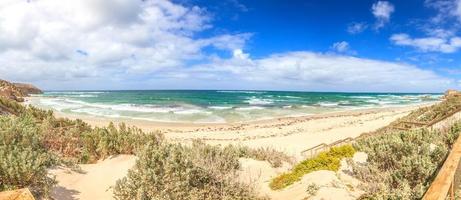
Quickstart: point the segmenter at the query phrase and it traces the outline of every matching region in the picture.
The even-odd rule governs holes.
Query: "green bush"
[[[305,160],[295,165],[291,171],[280,175],[276,177],[271,181],[270,185],[271,189],[276,190],[284,188],[298,181],[306,174],[315,171],[322,170],[326,170],[337,171],[340,166],[340,162],[342,158],[351,157],[355,154],[355,149],[350,145],[345,145],[338,147],[332,147],[328,152],[323,152],[319,154],[313,158]]]
[[[256,194],[249,185],[242,184],[236,181],[236,171],[238,168],[238,156],[235,152],[197,142],[192,147],[188,147],[176,144],[167,144],[163,145],[149,144],[146,147],[140,154],[135,166],[126,177],[118,181],[114,189],[115,198],[120,200],[145,199],[235,199],[258,199]]]
[[[56,157],[48,151],[43,144],[43,137],[37,134],[38,128],[30,117],[18,118],[12,118],[4,116],[0,116],[0,191],[5,190],[17,189],[25,187],[29,187],[34,194],[39,197],[49,197],[51,187],[55,184],[54,178],[47,176],[47,168],[54,165],[58,162]]]
[[[353,146],[358,150],[368,154],[368,163],[365,165],[353,165],[354,172],[356,177],[363,181],[363,187],[367,193],[362,198],[381,199],[420,199],[429,186],[437,171],[446,157],[447,153],[461,129],[461,123],[457,123],[450,128],[447,132],[433,131],[422,129],[410,131],[402,131],[361,139]]]

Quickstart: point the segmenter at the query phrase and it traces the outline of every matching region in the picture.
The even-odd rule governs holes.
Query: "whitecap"
[[[372,96],[350,96],[350,98],[363,99],[373,99],[376,97]]]
[[[261,110],[266,108],[263,107],[255,106],[252,106],[248,107],[240,107],[235,109],[238,110],[243,111],[254,110]]]
[[[338,103],[334,102],[320,102],[317,104],[323,107],[335,107],[339,105]]]
[[[246,102],[251,105],[268,105],[273,103],[273,101],[269,99],[262,99],[254,97],[251,98],[246,101]]]
[[[195,114],[211,114],[211,112],[197,109],[186,109],[182,110],[174,111],[174,114],[182,114],[186,115]]]
[[[241,90],[243,91],[237,90],[220,90],[222,91],[217,91],[215,92],[222,93],[238,93],[253,94],[261,94],[266,92],[263,91],[251,91]]]
[[[209,106],[208,108],[216,110],[223,110],[232,109],[232,107],[228,106]]]

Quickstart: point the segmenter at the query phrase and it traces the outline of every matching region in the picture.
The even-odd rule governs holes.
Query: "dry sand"
[[[292,117],[244,123],[222,124],[195,124],[173,123],[158,123],[146,121],[100,118],[88,116],[56,113],[58,117],[79,118],[88,123],[95,126],[105,126],[111,121],[117,123],[124,122],[138,127],[146,131],[159,131],[165,134],[166,138],[174,142],[187,143],[194,139],[201,139],[211,144],[238,144],[253,147],[272,147],[302,160],[301,152],[306,149],[322,143],[329,143],[349,137],[355,137],[363,133],[372,131],[384,126],[415,109],[424,105],[414,106],[347,111],[301,117]],[[111,199],[112,196],[110,186],[114,185],[117,179],[124,177],[129,169],[134,165],[135,157],[124,155],[105,160],[96,164],[80,165],[85,173],[70,172],[65,169],[53,170],[51,174],[55,174],[59,183],[54,192],[55,199]],[[306,184],[322,181],[328,178],[329,184],[339,177],[333,172],[326,172],[320,171],[303,178],[299,184],[295,184],[289,188],[280,192],[271,191],[268,187],[268,182],[270,178],[288,169],[289,165],[278,169],[271,168],[267,162],[256,161],[249,159],[242,161],[242,181],[248,181],[253,180],[256,184],[260,193],[268,195],[274,199],[285,199],[289,197],[293,199],[298,199],[306,196]],[[318,192],[334,199],[335,195],[341,196],[345,192],[344,188],[334,188],[329,190],[322,187]]]
[[[99,162],[95,164],[84,164],[80,165],[81,171],[77,172],[66,168],[61,168],[50,170],[50,174],[55,175],[58,182],[57,186],[53,189],[52,196],[54,199],[61,200],[74,200],[78,199],[87,200],[104,200],[113,199],[113,196],[111,187],[114,186],[117,180],[125,177],[129,169],[133,167],[135,163],[136,157],[131,155],[118,155]]]

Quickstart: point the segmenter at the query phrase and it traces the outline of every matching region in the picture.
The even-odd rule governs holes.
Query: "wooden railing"
[[[321,152],[329,150],[331,147],[340,146],[345,144],[349,144],[356,140],[359,136],[355,138],[350,137],[336,141],[330,144],[322,143],[318,145],[305,150],[301,152],[301,155],[306,158],[311,158],[320,153]]]
[[[455,200],[455,188],[457,185],[456,183],[455,185],[456,173],[459,169],[459,167],[461,156],[461,137],[459,137],[454,144],[452,149],[448,156],[443,165],[440,169],[436,177],[427,191],[423,197],[423,200],[446,200],[448,196],[450,200]]]
[[[435,119],[428,123],[428,126],[430,126],[434,125],[439,122],[444,120],[449,117],[450,117],[455,114],[461,111],[461,107],[457,109],[456,109],[448,114],[440,118]]]

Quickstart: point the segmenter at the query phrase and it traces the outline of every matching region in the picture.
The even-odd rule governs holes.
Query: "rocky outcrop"
[[[41,94],[43,93],[40,89],[35,86],[31,84],[23,83],[13,83],[21,92],[27,95],[32,94]]]
[[[9,82],[4,80],[0,80],[0,96],[6,97],[6,98],[20,102],[24,101],[23,97],[27,95],[24,93],[18,88],[13,84]]]
[[[9,99],[14,100],[19,102],[23,102],[24,101],[23,97],[25,97],[29,95],[30,94],[37,94],[41,93],[41,90],[34,86],[29,84],[15,83],[11,83],[7,81],[3,80],[0,79],[0,96],[5,97]]]

